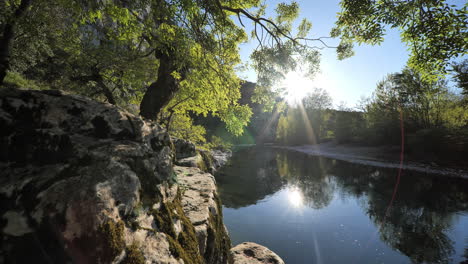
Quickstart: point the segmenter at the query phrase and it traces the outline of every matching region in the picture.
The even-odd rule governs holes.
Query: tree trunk
[[[109,103],[113,105],[116,105],[116,102],[114,96],[112,92],[106,85],[101,75],[98,73],[96,77],[97,78],[97,82],[100,87],[102,92],[106,98]]]
[[[2,35],[0,39],[0,85],[2,85],[6,76],[7,71],[9,70],[10,64],[10,50],[12,42],[15,36],[15,27],[18,21],[24,14],[27,9],[31,3],[31,0],[22,0],[19,6],[15,11],[12,18],[4,25]]]
[[[162,55],[158,57],[160,63],[158,71],[158,77],[156,81],[149,85],[140,105],[140,115],[146,119],[155,120],[163,107],[173,98],[175,94],[179,89],[179,81],[170,74],[177,69],[171,59],[169,55]]]

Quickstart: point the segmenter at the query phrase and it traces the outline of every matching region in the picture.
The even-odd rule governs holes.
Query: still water
[[[262,244],[277,253],[287,264],[304,263],[439,263],[468,263],[468,180],[403,171],[394,200],[392,202],[398,171],[361,165],[272,148],[249,148],[235,152],[229,164],[215,175],[223,204],[224,220],[234,245],[246,241]]]

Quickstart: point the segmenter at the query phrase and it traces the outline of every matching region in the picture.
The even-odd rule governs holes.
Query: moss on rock
[[[124,264],[143,264],[145,263],[145,259],[143,254],[136,244],[133,244],[126,248],[126,255],[124,259],[123,259],[121,263]]]
[[[191,222],[184,214],[181,204],[181,195],[179,190],[176,198],[171,202],[162,203],[162,204],[159,210],[151,210],[159,230],[167,235],[170,250],[174,257],[181,259],[187,264],[200,264],[204,263],[199,251],[198,241],[196,235],[195,230]],[[182,231],[178,235],[175,231],[174,226],[174,220],[181,220]]]
[[[199,150],[201,151],[198,151],[202,158],[202,160],[200,166],[198,166],[202,171],[207,172],[211,172],[211,171],[214,166],[213,158],[209,152],[210,151],[203,150]]]
[[[223,263],[233,263],[232,257],[229,253],[231,246],[231,241],[229,236],[227,233],[223,222],[222,207],[220,198],[215,193],[214,198],[217,208],[218,215],[214,215],[210,213],[209,221],[208,236],[208,240],[214,241],[214,245],[208,248],[204,256],[207,263],[215,263],[220,260],[223,260]]]
[[[121,221],[115,222],[109,219],[105,222],[101,224],[98,230],[100,234],[104,241],[103,245],[104,245],[102,257],[102,262],[109,262],[111,261],[124,250],[125,246],[124,235],[124,223]]]
[[[157,210],[155,209],[151,211],[151,212],[154,217],[157,226],[160,232],[162,232],[172,237],[176,237],[176,233],[173,224],[173,218],[174,220],[173,211],[173,203],[169,202],[165,203],[161,203],[161,207]]]

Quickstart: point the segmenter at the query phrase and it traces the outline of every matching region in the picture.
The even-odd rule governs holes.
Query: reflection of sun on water
[[[290,204],[294,207],[299,208],[303,206],[303,196],[299,189],[297,188],[290,188],[288,191],[288,199]]]

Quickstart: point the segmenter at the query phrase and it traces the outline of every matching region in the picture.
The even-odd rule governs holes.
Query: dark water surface
[[[302,263],[468,263],[468,180],[403,171],[395,199],[389,208],[399,170],[378,168],[269,148],[249,148],[236,152],[227,166],[217,173],[216,178],[223,203],[224,220],[234,245],[246,241],[256,242],[273,250],[289,264]]]

